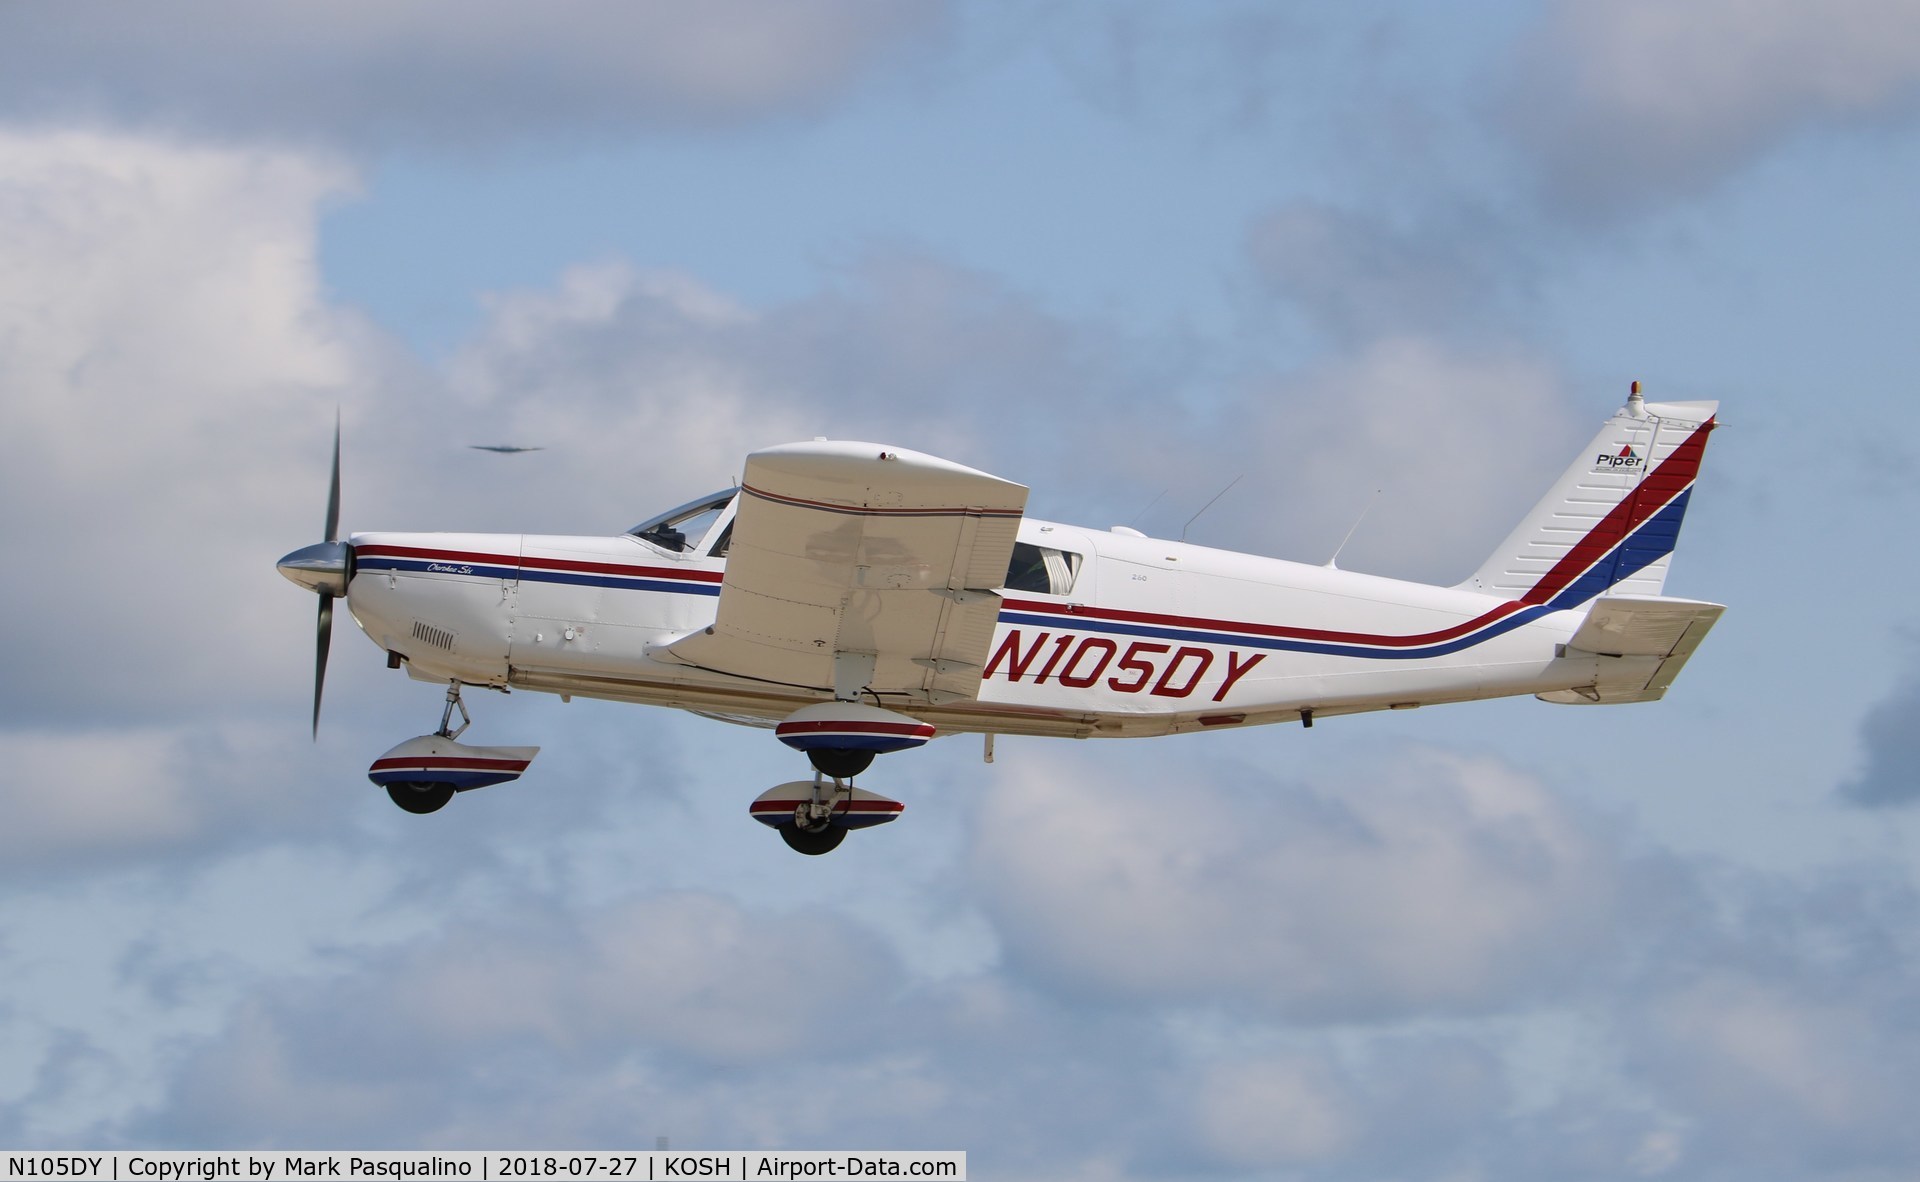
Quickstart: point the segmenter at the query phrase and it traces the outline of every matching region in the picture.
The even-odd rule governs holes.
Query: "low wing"
[[[995,589],[1005,582],[1028,489],[931,455],[865,442],[815,441],[756,451],[747,459],[715,623],[668,646],[666,653],[690,665],[767,682],[832,691],[844,699],[866,690],[936,702],[975,697],[1000,607]]]
[[[1576,703],[1653,701],[1661,698],[1725,608],[1720,604],[1666,597],[1607,596],[1597,599],[1583,623],[1567,643],[1569,654],[1588,653],[1618,659],[1618,665],[1603,661],[1600,679],[1593,688],[1539,695],[1548,701]]]

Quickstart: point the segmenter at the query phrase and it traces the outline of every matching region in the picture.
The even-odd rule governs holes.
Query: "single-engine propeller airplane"
[[[336,598],[395,668],[446,688],[440,729],[401,743],[373,762],[368,775],[404,810],[429,814],[463,791],[519,778],[538,747],[475,747],[457,741],[470,723],[461,688],[523,689],[671,707],[763,729],[808,757],[814,775],[765,791],[748,810],[803,854],[827,853],[851,830],[895,820],[904,805],[851,784],[875,757],[959,732],[999,734],[1088,738],[1168,735],[1523,694],[1572,705],[1660,699],[1724,608],[1660,594],[1718,405],[1711,402],[1646,403],[1635,382],[1629,399],[1504,542],[1460,585],[1435,586],[1155,539],[1128,528],[1088,529],[1025,517],[1026,487],[946,460],[888,445],[819,439],[751,453],[739,486],[688,503],[612,537],[369,532],[338,541],[340,432],[336,431],[325,541],[285,556],[280,572],[320,595],[314,705],[316,734]]]

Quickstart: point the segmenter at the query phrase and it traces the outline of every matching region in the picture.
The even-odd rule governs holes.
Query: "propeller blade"
[[[333,596],[322,592],[319,597],[319,608],[317,626],[317,643],[312,728],[313,737],[317,741],[317,730],[330,643],[333,614]]]
[[[333,450],[330,492],[325,523],[324,540],[328,542],[338,541],[338,525],[340,494],[340,421],[337,413],[336,420],[336,430]]]

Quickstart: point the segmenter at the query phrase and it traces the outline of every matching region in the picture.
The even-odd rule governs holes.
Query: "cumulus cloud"
[[[46,120],[109,119],[138,125],[361,146],[480,147],[594,130],[700,126],[809,109],[850,85],[890,54],[940,26],[943,5],[936,0],[899,4],[860,0],[810,0],[769,6],[740,0],[695,4],[634,4],[581,0],[532,9],[435,1],[395,7],[366,0],[257,8],[195,2],[160,11],[134,8],[103,22],[69,10],[31,16],[16,10],[0,16],[0,112]]]
[[[334,1144],[355,1137],[388,1143],[455,1144],[447,1129],[477,1137],[490,1121],[505,1142],[633,1139],[617,1136],[618,1106],[603,1102],[569,1120],[558,1101],[515,1114],[514,1075],[624,1080],[622,1106],[640,1097],[663,1102],[673,1080],[861,1050],[885,1033],[873,1014],[900,986],[899,968],[874,938],[838,917],[759,914],[706,894],[665,894],[603,907],[573,908],[524,903],[502,914],[364,957],[347,981],[295,983],[262,994],[236,1011],[225,1031],[187,1057],[164,1113],[149,1118],[173,1142],[214,1144]],[[625,1120],[656,1117],[627,1107]],[[465,1067],[483,1061],[495,1067],[468,1074]]]
[[[10,820],[0,836],[0,874],[38,880],[162,857],[183,857],[266,837],[285,826],[296,825],[311,839],[316,821],[329,830],[320,797],[287,788],[298,776],[290,769],[282,780],[264,780],[253,773],[285,752],[285,735],[276,728],[236,725],[195,727],[102,727],[90,729],[19,729],[0,731],[0,808]]]
[[[231,151],[109,134],[0,132],[0,390],[7,428],[0,437],[0,522],[40,573],[18,587],[4,632],[18,667],[37,670],[34,679],[12,678],[2,690],[14,719],[59,717],[107,708],[166,714],[185,698],[218,697],[222,683],[257,683],[301,638],[282,624],[273,535],[296,517],[317,532],[324,498],[324,422],[378,367],[365,329],[323,303],[313,257],[317,206],[354,185],[353,173],[328,159],[280,152]]]
[[[1343,784],[1292,785],[1252,770],[1182,784],[1175,795],[1154,775],[1098,784],[1049,761],[1032,760],[1000,784],[986,808],[976,850],[979,878],[1015,965],[1064,989],[1117,998],[1232,1005],[1243,1011],[1302,1020],[1375,1020],[1396,1015],[1483,1010],[1536,990],[1575,982],[1605,954],[1621,869],[1539,784],[1496,761],[1431,751]]]
[[[1102,451],[1103,444],[1129,434],[1134,450],[1156,444],[1122,428],[1127,410],[1148,403],[1148,379],[1128,367],[1137,358],[1148,375],[1166,368],[1152,351],[1100,327],[1064,323],[1000,281],[919,254],[881,251],[837,274],[829,286],[806,298],[760,307],[747,306],[693,277],[612,262],[574,267],[548,287],[492,294],[486,323],[449,366],[449,385],[466,412],[500,423],[505,434],[559,446],[566,469],[526,466],[527,479],[542,481],[535,504],[577,503],[599,513],[616,504],[631,521],[731,482],[753,448],[821,435],[896,443],[946,456],[1029,484],[1056,504],[1117,483],[1129,459]],[[643,487],[666,499],[651,505],[633,500]]]
[[[1859,872],[1804,881],[1766,880],[1747,875],[1715,885],[1719,915],[1696,914],[1684,925],[1689,939],[1647,966],[1636,994],[1618,997],[1617,1041],[1627,1073],[1644,1082],[1649,1098],[1687,1119],[1684,1163],[1711,1161],[1731,1176],[1743,1170],[1785,1177],[1896,1177],[1920,1157],[1920,1134],[1903,1117],[1902,1099],[1920,1084],[1920,1029],[1911,1018],[1920,996],[1920,955],[1907,922],[1916,901],[1911,888]]]
[[[1304,370],[1251,377],[1241,395],[1233,428],[1218,424],[1227,451],[1251,476],[1220,508],[1248,542],[1237,547],[1308,561],[1324,561],[1365,510],[1368,516],[1339,560],[1342,567],[1432,582],[1452,582],[1465,576],[1530,508],[1617,402],[1584,395],[1579,401],[1592,418],[1577,418],[1554,366],[1523,348],[1468,348],[1425,334],[1396,334],[1376,339]]]
[[[1820,124],[1861,127],[1911,116],[1920,106],[1920,13],[1902,0],[1848,0],[1814,7],[1785,0],[1668,4],[1655,0],[1560,0],[1517,47],[1505,118],[1533,155],[1547,193],[1561,207],[1593,214],[1700,190],[1808,128]]]
[[[1193,1099],[1199,1134],[1221,1156],[1244,1165],[1305,1164],[1328,1159],[1349,1152],[1362,1130],[1350,1106],[1349,1087],[1323,1059],[1273,1056],[1264,1059],[1219,1062],[1204,1069]]]
[[[1063,321],[1003,282],[921,255],[886,251],[859,262],[814,296],[768,306],[747,306],[695,278],[612,262],[574,268],[550,286],[492,295],[487,322],[450,365],[449,383],[460,412],[503,424],[498,434],[564,446],[565,466],[537,456],[507,483],[471,488],[463,504],[517,528],[556,530],[529,508],[618,505],[635,521],[657,507],[634,499],[647,487],[661,508],[728,483],[752,448],[815,435],[877,439],[944,455],[1030,485],[1036,515],[1100,525],[1133,519],[1149,532],[1170,536],[1235,473],[1248,478],[1208,514],[1193,540],[1321,561],[1380,488],[1385,494],[1342,562],[1355,568],[1445,582],[1464,576],[1530,506],[1613,402],[1586,398],[1592,420],[1574,416],[1554,367],[1521,347],[1462,347],[1431,333],[1385,333],[1304,370],[1246,372],[1224,391],[1197,387],[1206,363],[1175,343],[1143,341],[1107,324]]]

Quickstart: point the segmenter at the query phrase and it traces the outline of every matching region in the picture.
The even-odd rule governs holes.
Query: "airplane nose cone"
[[[347,543],[335,541],[318,543],[293,551],[278,561],[277,568],[288,579],[314,592],[338,597],[345,595],[352,573],[353,550]]]

